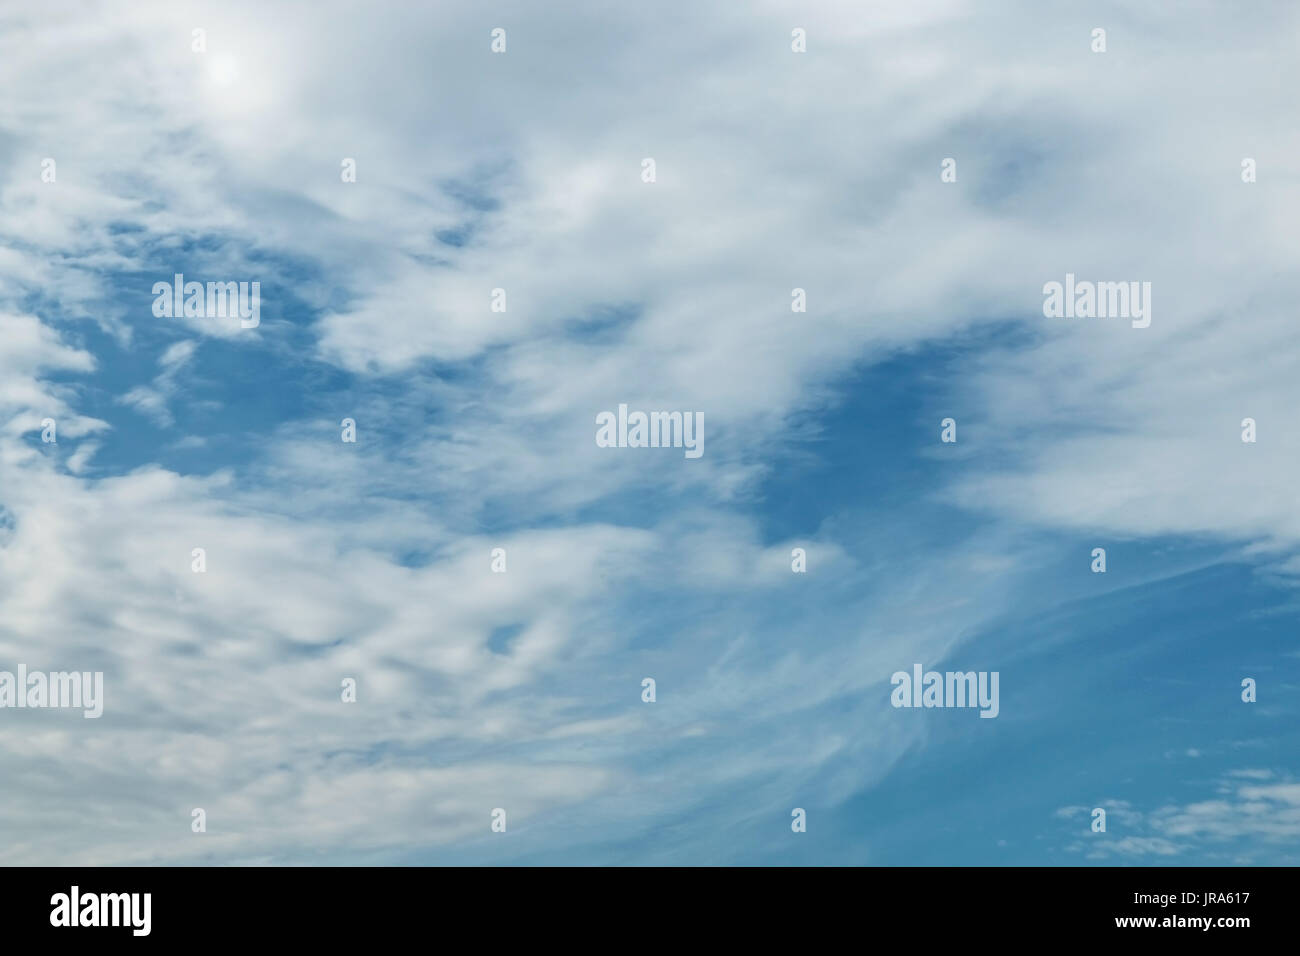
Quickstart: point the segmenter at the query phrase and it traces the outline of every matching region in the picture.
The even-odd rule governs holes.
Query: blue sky
[[[382,3],[362,22],[341,5],[177,4],[6,14],[0,24],[0,81],[20,94],[0,107],[0,669],[103,670],[105,713],[0,709],[0,765],[17,785],[0,796],[0,862],[75,864],[299,863],[965,865],[1279,865],[1300,859],[1295,612],[1300,549],[1296,346],[1298,142],[1286,117],[1295,83],[1294,9],[1265,3],[1249,21],[1206,3],[1172,11],[934,2],[623,8]],[[1042,288],[1065,277],[1152,283],[1152,323],[1044,317]],[[1000,674],[1000,712],[890,707],[891,676],[914,666]],[[198,281],[259,281],[261,324],[154,315],[152,285],[179,273]],[[702,413],[705,450],[597,447],[596,415],[619,408]]]

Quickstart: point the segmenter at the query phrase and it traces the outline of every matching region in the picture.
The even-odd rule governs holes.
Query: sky
[[[1300,508],[1300,341],[1297,337],[1300,181],[1295,5],[978,2],[533,3],[141,2],[0,9],[0,446],[0,671],[103,672],[103,710],[0,706],[0,863],[8,865],[1293,865],[1300,861]],[[894,707],[894,674],[922,669],[1000,675],[997,717],[970,707]],[[597,417],[620,407],[702,416],[701,456],[676,447],[601,447]],[[1078,280],[1150,283],[1149,320],[1045,315],[1045,285]],[[156,314],[154,283],[258,282],[259,321]]]

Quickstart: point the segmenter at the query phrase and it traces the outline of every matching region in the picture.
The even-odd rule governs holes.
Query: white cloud
[[[448,843],[485,830],[488,807],[518,806],[518,821],[590,800],[606,818],[645,819],[622,771],[687,735],[716,746],[671,760],[689,806],[744,780],[756,806],[780,806],[792,781],[817,780],[833,801],[879,779],[922,733],[892,724],[877,684],[904,659],[937,660],[1013,601],[1016,545],[996,535],[934,553],[893,528],[889,558],[866,570],[810,528],[815,563],[858,592],[811,598],[797,629],[771,620],[791,604],[787,549],[726,508],[746,501],[792,415],[834,402],[838,375],[1002,319],[1030,341],[963,364],[962,441],[998,464],[952,492],[964,505],[1045,524],[1294,543],[1295,443],[1285,424],[1300,397],[1289,360],[1296,246],[1295,134],[1277,124],[1295,85],[1283,7],[1251,20],[1201,7],[1186,21],[1113,10],[1114,53],[1092,58],[1083,24],[1026,2],[992,18],[978,4],[898,2],[863,13],[831,2],[802,9],[811,52],[791,55],[786,7],[509,6],[510,53],[491,58],[484,19],[472,3],[361,18],[341,3],[275,12],[250,2],[209,10],[162,3],[41,13],[0,32],[0,130],[0,422],[0,500],[15,519],[0,549],[0,659],[106,670],[109,700],[101,724],[34,712],[0,732],[7,767],[27,785],[2,799],[23,838],[5,848],[6,862],[289,858],[316,844],[338,852]],[[91,441],[42,454],[17,438],[56,416],[61,439],[111,435],[69,380],[98,368],[82,337],[91,324],[125,350],[159,336],[147,291],[192,257],[221,278],[261,278],[267,318],[253,337],[205,322],[165,329],[329,364],[401,393],[357,400],[363,430],[404,401],[448,411],[390,445],[324,446],[313,422],[286,421],[245,466],[192,478],[151,466],[88,481]],[[701,462],[598,454],[593,415],[622,401],[704,411],[710,448]],[[1152,328],[1043,320],[1040,287],[1065,273],[1154,282]],[[119,398],[166,426],[199,339],[175,342]],[[1213,813],[1190,807],[1159,814],[1159,833],[1121,840],[1122,853],[1164,855],[1175,837],[1204,833]],[[649,488],[679,504],[620,526],[575,515],[603,500],[637,501]],[[648,667],[680,704],[652,724],[635,695]],[[1290,790],[1261,790],[1230,805],[1243,820],[1259,806],[1287,809]],[[837,732],[810,737],[802,722],[834,707]],[[362,700],[349,711],[336,692],[343,675],[359,676]],[[210,810],[206,843],[187,832],[191,806]],[[317,318],[301,340],[287,313],[295,300]],[[208,27],[211,61],[189,51],[190,28]],[[1261,158],[1259,184],[1236,179],[1241,154]],[[504,655],[487,646],[498,627],[522,628]],[[1236,440],[1244,415],[1261,422],[1258,445]],[[493,546],[511,555],[507,576],[485,570]],[[958,184],[938,183],[943,157],[959,159]],[[659,182],[639,182],[641,157],[657,158]],[[207,548],[209,572],[190,574],[190,550]],[[809,313],[790,313],[791,288],[808,290]],[[358,183],[339,182],[342,158],[358,159]],[[468,380],[440,375],[446,363],[474,363]],[[509,312],[488,311],[494,287],[508,289]],[[39,181],[44,156],[58,160],[57,183]]]

